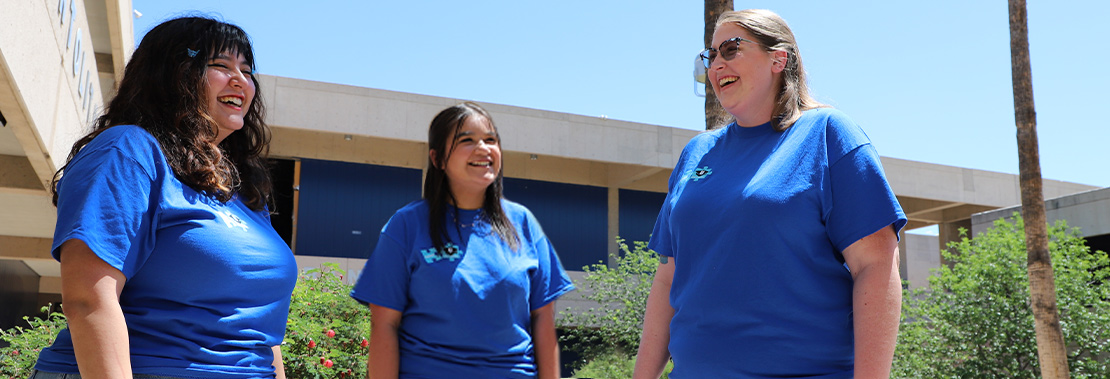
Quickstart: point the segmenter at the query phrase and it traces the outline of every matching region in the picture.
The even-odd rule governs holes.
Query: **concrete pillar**
[[[970,219],[954,221],[938,224],[938,239],[940,250],[947,250],[947,246],[949,242],[958,242],[960,239],[959,229],[963,228],[967,230],[970,235],[971,228],[971,220]],[[940,259],[941,264],[950,265],[942,256]]]
[[[908,280],[908,274],[907,245],[905,229],[899,231],[898,248],[899,270],[900,280],[904,281]]]
[[[906,271],[901,273],[910,283],[909,287],[912,289],[920,288],[928,285],[928,278],[931,274],[931,270],[939,268],[941,264],[937,236],[909,233],[905,233],[903,241],[906,247],[906,261],[903,262]]]
[[[608,220],[608,236],[607,249],[608,255],[607,264],[611,269],[617,266],[616,260],[619,255],[619,251],[615,241],[619,233],[619,188],[612,187],[608,187],[608,214],[607,212]]]

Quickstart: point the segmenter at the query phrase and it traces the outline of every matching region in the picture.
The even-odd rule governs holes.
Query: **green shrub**
[[[624,379],[631,378],[634,370],[635,362],[635,357],[628,356],[615,353],[607,353],[595,357],[573,373],[573,377],[578,378],[603,379]],[[664,369],[661,379],[667,379],[673,367],[672,363],[668,362]]]
[[[310,269],[301,274],[292,296],[285,341],[281,347],[287,377],[300,379],[315,378],[365,378],[367,369],[368,345],[370,334],[370,309],[349,297],[352,286],[343,283],[343,273],[336,264],[326,263],[322,269]]]
[[[658,256],[646,247],[647,242],[635,241],[632,249],[619,237],[617,241],[621,253],[614,269],[600,263],[584,267],[586,274],[579,286],[588,289],[590,293],[584,298],[598,302],[600,307],[591,309],[579,314],[572,313],[569,309],[560,313],[559,324],[564,332],[561,338],[565,350],[577,352],[583,360],[571,363],[573,367],[603,356],[627,356],[634,355],[639,345],[647,299],[659,261]]]
[[[348,297],[351,287],[343,283],[343,275],[336,264],[325,264],[323,268],[307,270],[299,278],[292,297],[285,339],[282,350],[286,374],[290,378],[365,378],[370,330],[369,308]],[[10,343],[10,347],[0,348],[0,378],[26,378],[35,364],[39,351],[52,343],[58,332],[66,326],[64,315],[45,306],[42,311],[47,315],[46,319],[24,317],[30,328],[17,327],[6,331],[0,330],[0,339]],[[326,365],[330,359],[331,367]]]
[[[51,345],[59,332],[66,327],[66,319],[62,313],[54,311],[52,304],[42,308],[41,312],[45,315],[45,319],[39,317],[31,318],[26,316],[22,319],[27,323],[28,328],[17,326],[8,330],[0,330],[0,339],[11,345],[0,349],[0,378],[17,378],[22,379],[28,377],[35,364],[41,349]]]
[[[904,296],[902,322],[895,358],[893,376],[907,378],[998,378],[1037,377],[1039,373],[1033,315],[1030,302],[1023,220],[1015,213],[1015,221],[998,220],[990,230],[968,240],[966,230],[961,230],[962,241],[950,243],[942,256],[953,265],[940,267],[930,279],[930,288],[906,292]],[[1110,283],[1110,260],[1104,251],[1091,252],[1082,239],[1062,221],[1048,228],[1049,248],[1053,262],[1060,320],[1068,350],[1068,359],[1072,378],[1110,378]]]

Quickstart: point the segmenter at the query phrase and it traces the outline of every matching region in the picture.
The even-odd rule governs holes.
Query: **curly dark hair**
[[[241,54],[253,71],[255,66],[252,44],[247,34],[237,26],[210,18],[193,16],[165,21],[148,32],[127,64],[116,95],[107,106],[104,114],[96,119],[92,131],[77,141],[71,149],[66,164],[55,174],[51,188],[55,205],[58,198],[57,185],[66,168],[78,152],[104,130],[118,125],[138,125],[156,138],[175,175],[182,183],[226,203],[236,194],[253,210],[263,210],[271,200],[272,187],[266,159],[271,132],[264,122],[265,109],[260,90],[256,90],[244,119],[244,126],[216,145],[218,125],[208,113],[206,74],[209,60],[221,53]],[[248,75],[257,89],[257,79],[252,75]]]
[[[443,168],[452,151],[447,151],[448,141],[454,140],[462,125],[471,117],[477,117],[485,120],[500,141],[500,137],[489,113],[477,104],[472,102],[465,102],[446,109],[437,114],[429,126],[428,141],[429,149],[437,152],[435,162],[429,154],[428,167],[425,178],[423,194],[429,205],[429,235],[436,249],[442,249],[448,237],[445,222],[448,204],[456,202],[450,188],[448,176]],[[520,243],[516,230],[501,207],[501,200],[503,196],[503,169],[494,181],[486,188],[482,209],[482,216],[490,225],[492,230],[500,236],[513,250],[517,249]],[[458,209],[454,208],[455,218],[458,219]],[[460,227],[456,222],[455,227]]]

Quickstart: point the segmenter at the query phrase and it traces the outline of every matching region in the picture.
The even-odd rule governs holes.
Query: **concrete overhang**
[[[383,143],[424,144],[429,123],[436,113],[464,100],[261,75],[259,80],[268,109],[267,122],[274,127],[328,133],[340,139],[347,135],[376,139]],[[505,152],[519,152],[538,156],[671,169],[685,144],[697,131],[495,104],[481,103],[491,114],[503,136],[503,144]],[[417,165],[424,165],[423,157]]]

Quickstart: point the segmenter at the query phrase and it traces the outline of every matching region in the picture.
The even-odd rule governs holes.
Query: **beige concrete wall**
[[[1054,198],[1049,198],[1045,202],[1046,218],[1050,224],[1060,220],[1066,220],[1069,227],[1078,227],[1081,231],[1081,236],[1087,237],[1110,234],[1110,187]],[[1015,212],[1021,212],[1021,206],[1012,206],[978,214],[972,217],[972,233],[980,233],[991,227],[997,219],[1010,217]]]
[[[44,182],[64,162],[68,149],[103,106],[103,100],[90,27],[85,16],[84,1],[67,0],[59,15],[59,1],[32,0],[5,2],[3,8],[6,32],[0,34],[0,107],[39,176]]]
[[[63,164],[74,141],[85,132],[93,119],[98,115],[134,45],[130,0],[22,0],[3,2],[0,10],[0,109],[7,121],[0,131],[0,258],[17,259],[38,274],[38,290],[52,300],[60,290],[58,263],[50,255],[49,248],[56,218],[47,185],[57,169]]]
[[[938,236],[909,233],[905,233],[906,255],[906,270],[905,277],[910,283],[910,289],[916,289],[928,285],[928,278],[931,274],[931,270],[939,268],[941,264],[939,252],[940,250],[939,240]]]
[[[71,145],[85,130],[90,121],[104,107],[94,43],[83,0],[33,0],[4,2],[2,13],[4,22],[0,36],[0,110],[8,121],[0,133],[4,154],[0,159],[0,208],[4,209],[0,227],[0,236],[50,238],[52,234],[55,216],[47,189],[54,172],[63,164]],[[122,42],[132,41],[134,37],[116,38]],[[116,22],[130,24],[130,18]],[[127,11],[130,15],[130,1],[126,1]]]
[[[339,270],[343,273],[343,279],[345,284],[353,285],[362,271],[365,265],[366,259],[312,256],[298,255],[296,258],[299,272],[304,272],[311,269],[322,269],[326,263],[335,264],[339,266]]]

